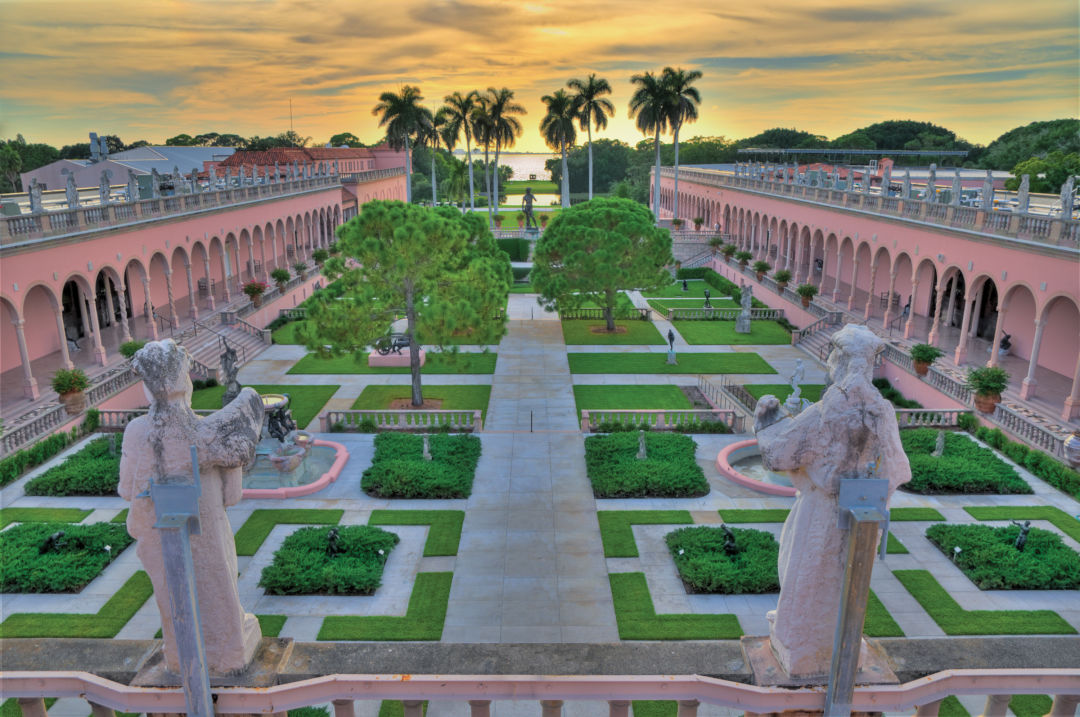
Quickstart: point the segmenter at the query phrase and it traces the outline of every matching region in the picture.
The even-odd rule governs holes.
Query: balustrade
[[[741,309],[728,308],[724,309],[708,308],[673,308],[668,310],[668,320],[718,320],[733,321],[740,315]],[[752,320],[776,320],[785,318],[785,309],[753,308],[749,310]]]
[[[1044,451],[1060,459],[1064,457],[1064,439],[1001,403],[997,403],[991,420],[1013,435],[1029,445]]]
[[[51,432],[71,419],[63,405],[57,405],[42,410],[32,417],[25,420],[19,426],[12,428],[6,428],[0,442],[0,446],[4,455],[11,453],[27,445],[41,436]]]
[[[598,308],[585,308],[581,309],[569,310],[560,312],[560,319],[565,320],[605,320],[604,309]],[[649,308],[618,308],[613,311],[615,319],[645,320],[649,320],[651,311]]]
[[[734,410],[718,408],[704,410],[688,409],[669,410],[665,409],[649,410],[582,410],[581,415],[581,430],[585,433],[593,432],[600,426],[606,424],[647,428],[658,431],[674,431],[682,429],[686,432],[692,432],[694,426],[703,421],[721,421],[734,431],[742,432],[742,419]]]
[[[953,427],[959,425],[959,416],[970,412],[958,409],[896,409],[896,415],[899,428],[920,427]]]
[[[447,425],[451,430],[479,432],[483,430],[482,412],[477,410],[409,410],[356,410],[326,411],[320,415],[320,431],[325,432],[352,432],[370,429],[377,431],[386,431],[390,430],[424,432],[441,429]]]

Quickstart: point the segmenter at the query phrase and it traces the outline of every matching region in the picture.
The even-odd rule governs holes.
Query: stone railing
[[[840,318],[831,314],[839,314],[842,312],[830,312],[830,315],[817,320],[807,326],[792,333],[791,340],[792,345],[796,345],[809,336],[820,331],[829,329],[839,323]]]
[[[681,181],[723,188],[740,189],[848,209],[870,212],[884,216],[940,225],[944,228],[970,231],[997,237],[1019,239],[1075,250],[1080,249],[1080,230],[1076,229],[1079,222],[1067,218],[1003,212],[941,204],[906,198],[890,198],[867,194],[785,183],[766,179],[732,175],[712,170],[680,168],[679,177]],[[670,167],[661,167],[661,177],[674,177],[674,170]]]
[[[990,416],[990,420],[997,424],[1006,431],[1028,444],[1060,459],[1064,459],[1064,439],[999,402],[995,407],[994,413]]]
[[[479,433],[483,430],[482,410],[405,410],[353,410],[327,411],[319,415],[321,432],[363,432],[370,428],[376,431],[434,432],[448,425],[450,430]]]
[[[230,311],[222,312],[221,319],[222,324],[228,326],[257,338],[265,344],[270,344],[272,331],[266,329],[262,329],[253,325],[239,317],[236,312]]]
[[[0,455],[6,455],[24,447],[45,434],[50,433],[67,422],[71,421],[74,417],[69,415],[63,405],[56,405],[42,410],[23,422],[15,428],[6,428],[0,440]]]
[[[334,176],[319,176],[310,178],[266,184],[249,185],[208,192],[140,200],[133,203],[98,205],[12,216],[0,216],[0,246],[31,240],[124,225],[154,219],[161,219],[233,205],[254,202],[340,186],[340,180]]]
[[[657,431],[677,431],[692,432],[695,425],[703,421],[721,421],[735,432],[741,432],[742,426],[741,417],[732,409],[712,409],[706,410],[684,409],[673,410],[663,409],[651,410],[582,410],[581,415],[581,429],[583,433],[594,432],[599,425],[614,424],[622,426],[645,427]]]
[[[279,309],[279,318],[286,318],[290,320],[301,320],[307,318],[307,311],[306,307],[293,307],[295,308]]]
[[[563,311],[559,314],[561,320],[605,320],[604,310],[599,308],[583,308]],[[651,308],[615,308],[613,317],[617,320],[649,320],[651,311]]]
[[[96,431],[104,433],[122,433],[130,421],[147,413],[148,409],[143,408],[139,409],[105,409],[99,410],[100,422]],[[197,415],[206,416],[213,414],[215,410],[199,409],[193,410]]]
[[[127,367],[122,371],[111,374],[104,380],[92,386],[85,392],[88,405],[97,405],[108,397],[131,385],[139,380],[133,369]]]
[[[931,366],[926,376],[920,377],[923,381],[942,393],[968,406],[973,405],[973,396],[970,390],[960,381],[946,374]],[[891,343],[886,342],[883,358],[909,373],[917,376],[910,354]]]
[[[346,184],[356,184],[370,182],[405,175],[405,167],[394,167],[357,172],[345,173],[339,174],[341,183]]]
[[[716,409],[732,411],[735,415],[729,424],[734,432],[740,433],[744,431],[747,426],[747,419],[752,418],[752,411],[747,410],[746,406],[741,403],[729,389],[733,385],[721,376],[718,383],[699,374],[697,378],[697,386],[710,404]]]
[[[707,229],[697,230],[671,229],[670,234],[673,242],[707,242],[712,238],[716,236],[721,236],[724,242],[729,244],[732,240],[731,233],[725,233]]]
[[[959,415],[971,413],[960,409],[896,409],[896,415],[899,428],[922,427],[953,427],[959,425]]]
[[[740,315],[741,309],[730,308],[720,309],[690,308],[673,308],[668,311],[668,320],[718,320],[733,321]],[[759,308],[751,308],[750,313],[751,320],[776,320],[785,318],[785,309]]]

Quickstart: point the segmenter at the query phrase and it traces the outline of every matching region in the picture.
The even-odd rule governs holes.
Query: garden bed
[[[767,593],[779,591],[778,560],[779,545],[772,533],[761,530],[730,528],[733,539],[732,547],[727,548],[728,535],[719,527],[696,526],[678,529],[666,535],[665,540],[687,592],[694,593],[727,594]]]
[[[980,446],[962,434],[949,432],[945,433],[945,448],[941,458],[930,455],[935,447],[938,430],[929,428],[901,430],[901,441],[911,463],[912,481],[900,487],[909,492],[925,494],[1029,494],[1033,492],[1030,486],[1019,476],[1015,470],[996,456],[993,450]]]
[[[303,429],[315,418],[338,389],[340,385],[244,385],[253,389],[261,395],[272,394],[288,394],[290,398],[289,408],[298,427]],[[216,410],[222,408],[221,401],[225,389],[223,385],[194,391],[192,397],[192,408],[197,410],[202,409]]]
[[[53,467],[26,483],[24,490],[27,495],[40,496],[107,496],[116,495],[119,476],[120,451],[118,439],[115,453],[113,453],[113,438],[103,437],[93,440],[80,450],[66,458],[63,463]]]
[[[259,584],[268,594],[283,595],[370,595],[380,586],[383,569],[391,551],[400,540],[396,534],[369,526],[304,527],[291,534],[274,555],[273,562],[263,570]]]
[[[1011,589],[1035,590],[1080,588],[1080,555],[1065,545],[1056,533],[1044,529],[1032,528],[1021,551],[1014,546],[1022,528],[1016,525],[997,527],[981,525],[959,525],[937,524],[929,527],[926,532],[927,538],[955,563],[975,585],[984,590]],[[957,546],[962,550],[957,554],[953,551]]]
[[[100,574],[133,541],[122,524],[101,522],[87,525],[53,522],[39,523],[22,523],[0,533],[0,555],[4,556],[0,570],[0,593],[49,593],[78,592]]]
[[[673,497],[696,497],[706,495],[710,490],[702,469],[697,463],[695,457],[696,443],[686,435],[651,433],[645,433],[646,459],[638,460],[639,435],[633,432],[590,436],[585,439],[586,467],[596,498]]]
[[[666,345],[666,341],[652,322],[637,320],[615,320],[616,333],[607,333],[603,331],[606,325],[604,321],[590,320],[565,320],[561,322],[565,343],[569,345],[601,345],[616,344],[639,345]],[[594,332],[593,328],[600,328],[601,333]]]
[[[368,495],[384,498],[423,499],[469,498],[482,445],[477,436],[436,434],[429,436],[430,461],[423,457],[423,436],[414,434],[382,433],[375,438],[375,453],[371,467],[364,471],[361,486]]]
[[[743,334],[735,332],[735,320],[712,319],[714,320],[677,320],[672,322],[675,329],[689,345],[791,345],[791,333],[775,320],[757,319],[752,321],[750,333]]]

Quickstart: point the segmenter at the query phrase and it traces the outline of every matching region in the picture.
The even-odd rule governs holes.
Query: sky
[[[427,105],[437,109],[446,93],[508,86],[528,111],[516,150],[545,151],[538,127],[544,111],[539,98],[592,71],[611,82],[616,113],[601,135],[636,144],[642,137],[627,114],[632,74],[671,66],[702,71],[700,119],[680,136],[748,137],[770,127],[793,127],[833,138],[874,122],[891,119],[931,121],[983,145],[1014,126],[1080,114],[1080,5],[1074,0],[910,0],[890,2],[800,0],[745,2],[722,0],[524,0],[215,0],[188,2],[177,0],[0,0],[0,138],[16,136],[57,145],[85,142],[89,131],[157,143],[182,132],[274,135],[291,127],[317,145],[346,130],[371,143],[383,136],[372,110],[381,92],[419,85]]]

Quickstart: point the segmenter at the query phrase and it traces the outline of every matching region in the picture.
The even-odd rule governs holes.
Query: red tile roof
[[[324,147],[310,148],[283,147],[260,151],[237,151],[219,165],[223,167],[232,167],[256,165],[261,166],[270,166],[276,162],[280,165],[290,164],[294,161],[302,164],[306,161],[327,161],[351,159],[374,159],[373,153],[368,148],[328,148]]]

